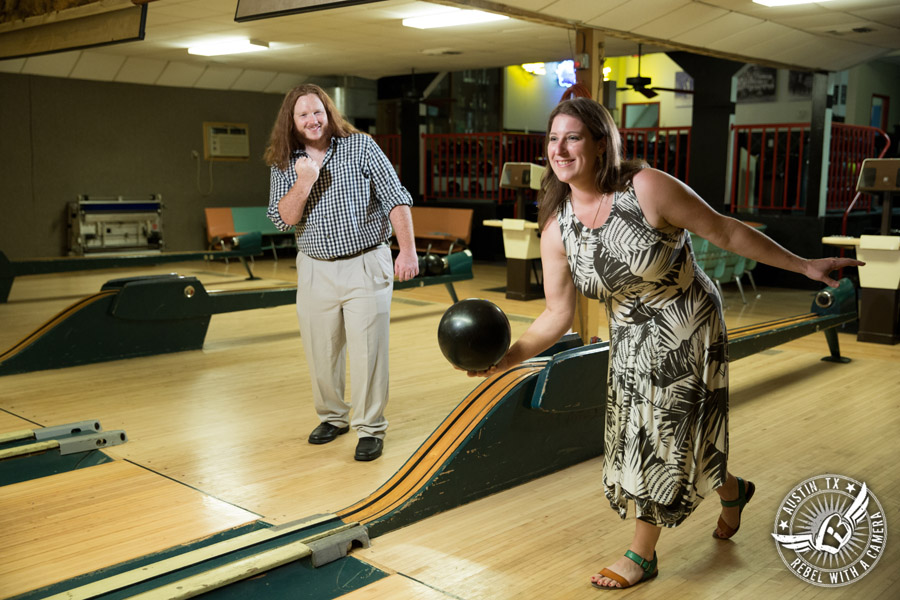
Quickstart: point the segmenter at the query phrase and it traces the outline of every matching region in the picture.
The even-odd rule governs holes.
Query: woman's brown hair
[[[276,167],[283,170],[287,168],[290,163],[290,158],[294,151],[305,148],[304,143],[295,129],[293,117],[294,106],[300,97],[312,94],[317,96],[323,103],[327,117],[329,135],[337,137],[347,137],[352,134],[361,132],[343,117],[333,101],[322,88],[314,84],[301,84],[290,90],[285,96],[270,134],[269,142],[264,154],[264,159],[267,165]]]
[[[636,173],[647,164],[643,161],[639,160],[624,161],[621,138],[616,124],[605,107],[593,100],[583,97],[577,97],[560,102],[550,114],[547,127],[546,143],[549,143],[551,129],[555,118],[561,114],[576,118],[583,123],[594,141],[606,139],[606,147],[603,156],[599,158],[595,176],[595,183],[597,191],[604,193],[623,191]],[[553,217],[570,193],[569,186],[558,179],[549,164],[542,177],[540,197],[538,204],[538,223],[541,231],[548,219]]]

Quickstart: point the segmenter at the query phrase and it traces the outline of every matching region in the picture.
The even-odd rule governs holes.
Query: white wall
[[[891,62],[881,61],[873,61],[849,70],[848,79],[848,97],[846,111],[846,123],[856,125],[869,125],[869,117],[872,94],[878,94],[890,97],[889,115],[888,124],[890,134],[894,126],[900,124],[900,65]]]

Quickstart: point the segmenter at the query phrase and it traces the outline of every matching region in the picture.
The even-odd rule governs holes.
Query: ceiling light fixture
[[[210,43],[200,44],[188,48],[189,54],[204,56],[213,56],[269,50],[269,46],[267,42],[245,39],[235,39]]]
[[[829,1],[830,0],[751,0],[755,3],[770,7],[776,7],[797,5],[806,4],[816,4]]]
[[[527,63],[520,65],[525,71],[534,75],[546,75],[546,68],[545,63]]]
[[[467,10],[453,9],[453,10],[425,16],[408,18],[402,19],[402,25],[409,27],[421,29],[427,29],[481,23],[508,19],[509,17],[503,15],[475,10]]]

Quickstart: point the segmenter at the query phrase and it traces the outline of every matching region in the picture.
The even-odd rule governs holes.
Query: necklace
[[[579,239],[580,246],[580,250],[587,250],[587,238],[586,234],[589,229],[587,225],[583,223]],[[597,210],[591,222],[593,224],[596,220],[602,207],[604,202],[605,194],[600,197]]]

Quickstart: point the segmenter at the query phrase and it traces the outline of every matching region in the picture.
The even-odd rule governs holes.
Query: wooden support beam
[[[0,60],[38,55],[143,39],[147,5],[134,5],[131,1],[120,2],[112,11],[106,3],[102,6],[94,4],[22,19],[0,23]]]

